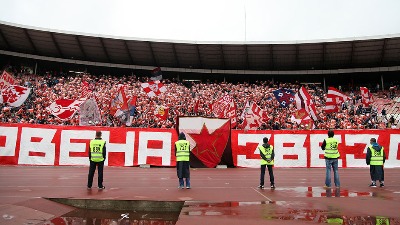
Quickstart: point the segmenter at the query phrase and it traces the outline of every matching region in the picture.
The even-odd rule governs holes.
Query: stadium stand
[[[215,101],[228,93],[233,97],[237,106],[237,113],[238,129],[242,129],[243,119],[241,115],[248,100],[254,102],[268,113],[260,129],[307,129],[291,121],[291,117],[296,110],[295,103],[290,104],[287,108],[281,107],[271,91],[281,88],[296,90],[300,87],[299,83],[288,83],[268,81],[256,81],[252,83],[204,82],[182,82],[166,79],[162,80],[168,91],[150,99],[141,88],[141,83],[149,81],[149,77],[138,77],[134,75],[126,76],[116,76],[106,75],[96,76],[86,73],[70,75],[64,73],[53,75],[49,73],[41,75],[32,75],[30,71],[10,66],[5,69],[14,74],[19,84],[32,88],[32,92],[24,104],[18,108],[13,108],[3,104],[0,116],[1,122],[8,123],[21,123],[67,125],[79,125],[78,114],[67,120],[62,120],[50,114],[46,109],[51,103],[60,98],[75,99],[79,98],[82,80],[88,82],[100,109],[102,121],[95,125],[113,127],[126,125],[110,114],[110,101],[116,96],[120,86],[124,84],[127,97],[137,96],[136,111],[133,117],[131,127],[167,128],[175,127],[176,116],[197,116],[214,117],[209,107]],[[351,99],[345,102],[338,113],[326,114],[324,110],[326,98],[326,92],[318,85],[305,85],[315,102],[317,111],[320,119],[315,122],[315,129],[371,129],[398,128],[400,118],[399,97],[387,98],[388,93],[382,92],[374,93],[374,102],[371,108],[363,108],[359,91],[346,93]],[[154,111],[159,104],[169,108],[168,118],[164,120],[155,116]]]

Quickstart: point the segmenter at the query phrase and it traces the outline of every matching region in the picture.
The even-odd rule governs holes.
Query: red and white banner
[[[243,122],[242,127],[244,130],[256,130],[262,125],[262,121],[263,117],[262,118],[263,112],[260,108],[256,103],[251,103],[247,102],[241,117],[243,118]]]
[[[11,85],[17,84],[16,83],[16,81],[14,77],[9,73],[4,70],[0,77],[0,90],[1,90]]]
[[[296,103],[296,107],[297,109],[301,109],[303,108],[309,113],[311,117],[314,121],[318,120],[315,104],[314,103],[311,96],[306,89],[302,86],[296,94],[295,97]]]
[[[169,112],[169,108],[161,105],[159,106],[157,106],[154,112],[154,115],[158,118],[164,120],[166,120],[168,117]]]
[[[95,127],[16,124],[0,124],[0,165],[89,165],[88,157],[89,141],[94,138],[96,130],[101,130],[103,134],[103,139],[107,141],[107,155],[106,166],[134,166],[142,164],[147,164],[159,166],[175,166],[174,143],[177,139],[177,131],[173,129],[155,129]],[[297,131],[285,131],[281,130],[259,131],[230,130],[224,128],[230,124],[213,118],[209,121],[201,120],[195,124],[180,125],[180,130],[186,132],[186,136],[189,141],[193,140],[192,153],[194,157],[200,159],[203,165],[214,166],[221,160],[225,166],[230,158],[234,166],[241,167],[260,167],[260,157],[257,148],[264,137],[268,137],[275,150],[275,167],[325,167],[323,152],[320,147],[327,134],[327,130]],[[335,136],[339,141],[339,151],[341,155],[339,162],[339,167],[368,167],[365,162],[366,152],[371,137],[376,138],[379,144],[383,146],[387,157],[385,168],[400,167],[400,129],[388,129],[386,130],[335,130]],[[184,121],[180,120],[180,124],[194,121]]]
[[[328,87],[328,90],[326,102],[325,112],[328,113],[338,112],[339,108],[338,104],[339,105],[344,102],[348,99],[348,96],[347,96],[338,90],[332,87]]]
[[[173,146],[175,141],[177,141],[177,134],[175,129],[154,129],[150,128],[144,129],[134,128],[130,129],[126,128],[94,127],[70,126],[36,125],[20,124],[0,124],[0,165],[49,165],[53,166],[70,165],[89,165],[88,154],[90,140],[94,139],[96,131],[102,131],[102,139],[106,140],[107,158],[104,165],[113,166],[135,166],[143,164],[147,164],[161,166],[175,166],[176,162]]]
[[[368,88],[364,87],[360,87],[361,94],[362,98],[362,102],[364,107],[369,107],[369,106],[373,101],[373,97]]]
[[[214,115],[218,118],[230,118],[231,120],[231,127],[235,127],[237,123],[236,114],[236,104],[233,98],[229,95],[225,95],[212,104],[211,108]]]
[[[260,155],[257,146],[261,144],[264,137],[269,138],[269,143],[274,146],[275,154],[275,167],[325,167],[324,152],[320,147],[324,139],[327,138],[327,130],[321,130],[301,131],[297,130],[285,131],[281,130],[277,131],[253,131],[231,130],[232,150],[232,155],[235,167],[260,167]],[[339,151],[341,156],[339,162],[339,167],[367,167],[365,160],[366,156],[367,148],[370,144],[370,138],[376,138],[378,143],[383,146],[387,157],[385,167],[400,167],[400,130],[389,129],[387,130],[335,130],[334,137],[338,139],[339,143]]]
[[[8,103],[10,106],[17,107],[21,106],[25,101],[29,95],[30,93],[31,88],[27,88],[22,86],[14,85],[10,85],[1,90],[0,101],[0,103]]]
[[[166,87],[158,80],[154,81],[151,81],[147,83],[142,83],[141,85],[143,89],[146,93],[149,96],[147,97],[152,97],[160,95],[162,93],[167,91]]]
[[[63,120],[68,119],[69,119],[80,109],[80,105],[86,100],[82,99],[76,100],[66,99],[58,99],[47,107],[46,109],[53,115]]]

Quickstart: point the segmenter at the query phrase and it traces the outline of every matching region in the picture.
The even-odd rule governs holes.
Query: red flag
[[[314,121],[317,120],[318,120],[316,109],[314,102],[313,103],[312,98],[308,92],[304,87],[302,87],[298,90],[300,91],[295,95],[296,105],[297,109],[301,109],[304,108],[310,115]]]
[[[157,81],[151,81],[147,83],[142,83],[141,85],[143,89],[149,97],[152,97],[160,95],[162,93],[167,91],[166,87],[160,81],[156,80]]]
[[[237,123],[236,112],[236,104],[231,96],[227,95],[225,95],[212,104],[210,108],[211,108],[214,115],[218,118],[230,118],[231,120],[231,127],[233,128],[235,127]]]
[[[169,112],[169,108],[161,105],[159,106],[157,106],[154,112],[154,115],[159,118],[163,120],[166,120],[168,117]]]
[[[244,117],[243,128],[246,130],[255,130],[259,128],[262,124],[263,116],[263,110],[261,110],[259,106],[255,103],[251,103],[247,102],[244,110],[242,114],[243,119]]]
[[[116,117],[121,116],[126,110],[127,112],[129,108],[128,107],[127,99],[124,90],[124,86],[121,86],[116,96],[115,97],[111,102],[110,107],[110,114]]]
[[[8,103],[10,106],[17,107],[21,106],[25,101],[29,95],[31,90],[32,89],[21,86],[15,85],[11,85],[6,87],[1,91],[0,102],[1,103]]]
[[[339,108],[338,105],[346,101],[348,98],[347,96],[338,90],[332,87],[328,87],[328,90],[326,103],[325,112],[327,113],[338,112]]]
[[[16,81],[14,77],[9,73],[4,70],[0,77],[0,90],[1,90],[11,85],[17,84],[16,83]]]
[[[194,113],[196,113],[197,115],[199,106],[199,101],[197,98],[194,108]]]
[[[369,106],[373,101],[373,97],[368,88],[364,87],[360,87],[362,99],[363,106],[365,107],[369,107]]]
[[[299,109],[292,115],[291,120],[294,124],[294,122],[298,124],[298,125],[302,125],[307,129],[312,129],[315,127],[314,124],[313,120],[310,117],[309,113],[304,109]]]
[[[53,115],[61,119],[69,119],[79,110],[80,106],[84,101],[85,100],[78,99],[80,100],[62,99],[58,99],[47,107],[47,110]]]
[[[81,98],[85,98],[85,99],[89,97],[92,92],[93,91],[89,90],[89,83],[85,81],[82,81],[81,86]]]

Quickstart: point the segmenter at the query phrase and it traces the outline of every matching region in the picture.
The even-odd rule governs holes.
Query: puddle
[[[302,221],[306,222],[339,224],[354,225],[391,224],[400,224],[400,218],[391,218],[379,216],[372,216],[368,215],[362,216],[347,215],[338,209],[329,207],[320,207],[303,202],[289,201],[282,201],[270,202],[266,201],[258,202],[241,202],[234,201],[230,202],[215,202],[211,203],[207,202],[186,202],[182,210],[182,214],[188,216],[228,216],[249,217],[260,216],[263,220],[270,221],[286,221],[291,224]],[[258,205],[258,207],[253,207]]]
[[[286,187],[284,188],[276,188],[274,191],[289,197],[313,197],[311,198],[320,197],[344,197],[348,198],[359,197],[375,197],[389,200],[393,198],[385,196],[381,191],[354,191],[346,189],[340,188],[334,188],[326,189],[322,187]],[[266,189],[265,191],[270,191]]]
[[[106,210],[97,210],[79,209],[75,210],[61,216],[50,220],[43,223],[45,225],[90,225],[94,224],[105,225],[126,225],[137,224],[172,225],[176,224],[179,216],[179,212],[148,212],[126,211],[120,210],[116,211]]]

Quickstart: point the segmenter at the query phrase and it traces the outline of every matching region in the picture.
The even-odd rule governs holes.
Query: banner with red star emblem
[[[31,90],[32,89],[21,86],[15,85],[11,85],[4,88],[1,92],[0,103],[8,103],[10,106],[17,107],[21,106],[25,101],[29,95]]]
[[[204,167],[213,168],[220,164],[229,165],[233,165],[232,156],[230,146],[230,130],[231,128],[229,119],[204,118],[202,117],[179,117],[179,132],[185,133],[187,139],[190,143],[191,156],[190,163],[192,167]]]

